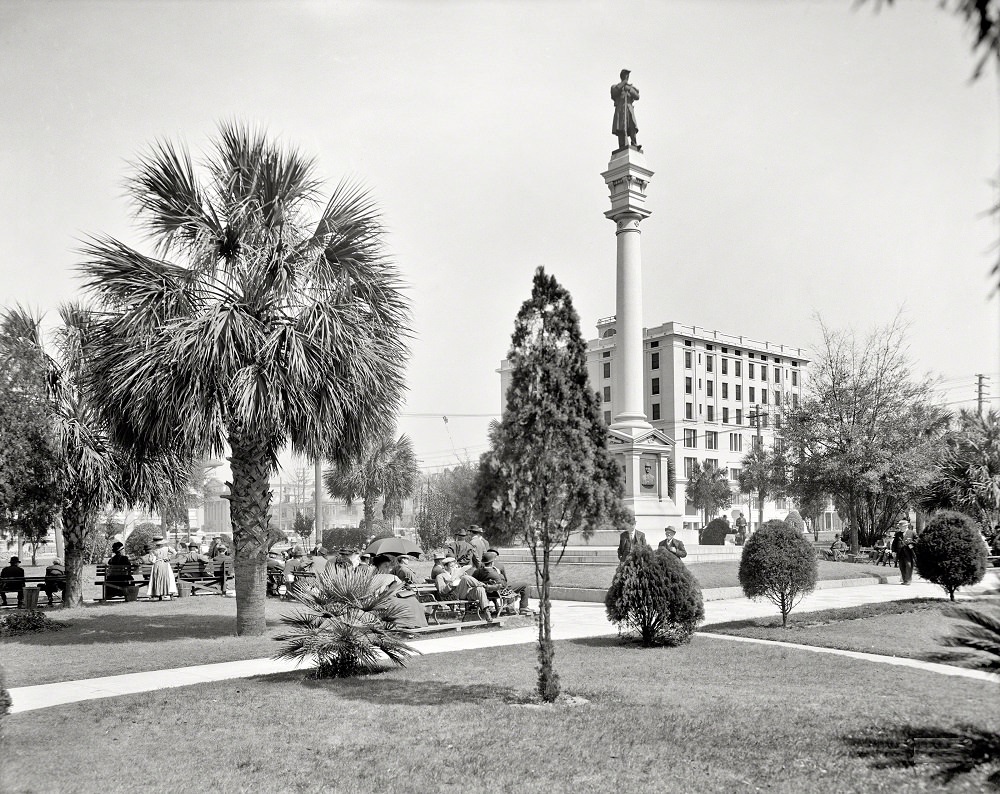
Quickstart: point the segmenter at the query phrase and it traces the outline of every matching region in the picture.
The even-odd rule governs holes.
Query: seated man
[[[17,607],[23,607],[23,597],[25,573],[17,556],[11,556],[9,565],[0,570],[0,605],[8,607],[7,592],[17,592]]]
[[[842,559],[848,550],[846,543],[838,536],[831,545],[830,548],[830,554],[829,558],[834,561],[838,561]]]
[[[497,556],[495,552],[487,551],[483,556],[483,565],[472,576],[483,583],[489,600],[499,601],[498,593],[503,590],[510,590],[517,594],[520,598],[519,610],[521,614],[528,615],[534,614],[534,610],[530,609],[528,601],[528,586],[524,583],[511,583],[507,581],[506,576],[496,568],[495,563]],[[502,605],[498,603],[497,607],[499,615]]]
[[[289,552],[288,558],[284,563],[283,568],[285,584],[288,589],[292,588],[295,583],[295,573],[306,569],[310,565],[310,560],[304,557],[301,547],[295,546]]]
[[[396,558],[395,565],[391,572],[394,575],[408,587],[414,585],[416,581],[416,575],[410,566],[410,557],[407,555],[401,555]]]
[[[356,567],[357,572],[370,572],[374,573],[374,567],[371,563],[371,555],[367,552],[362,551],[359,555],[359,561]]]
[[[328,553],[324,547],[320,546],[313,549],[308,566],[309,571],[317,576],[324,571],[328,563],[327,557]]]
[[[434,563],[428,578],[428,582],[435,583],[439,575],[444,572],[445,568],[443,561],[449,556],[442,552],[434,552],[433,557]]]
[[[481,614],[485,614],[487,620],[493,620],[488,611],[490,606],[485,589],[481,582],[461,570],[453,557],[445,557],[442,562],[444,569],[435,579],[438,597],[442,600],[451,600],[470,601],[475,603]]]
[[[61,600],[64,597],[66,585],[65,576],[65,567],[60,559],[54,559],[51,565],[47,566],[45,573],[45,582],[39,585],[39,589],[42,589],[46,594],[49,607],[53,605],[53,593],[59,591]]]

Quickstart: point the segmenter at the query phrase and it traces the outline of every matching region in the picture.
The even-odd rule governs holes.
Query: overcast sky
[[[652,215],[642,224],[646,326],[671,320],[809,348],[817,339],[816,313],[832,326],[865,329],[888,322],[901,307],[910,322],[911,353],[920,368],[947,379],[940,393],[947,402],[974,399],[974,373],[989,373],[999,396],[997,305],[987,300],[996,221],[981,216],[992,204],[1000,152],[996,74],[970,83],[974,62],[961,21],[932,2],[902,4],[880,11],[850,2],[455,2],[283,3],[213,2],[4,2],[0,8],[0,304],[19,302],[49,310],[77,293],[75,249],[84,235],[104,232],[141,246],[121,187],[128,161],[157,137],[182,140],[201,151],[222,119],[250,119],[313,155],[331,186],[344,175],[359,178],[375,193],[391,233],[388,244],[410,288],[415,335],[402,430],[411,434],[426,467],[482,452],[488,416],[500,410],[498,367],[535,267],[542,264],[570,289],[588,339],[598,318],[614,313],[615,239],[602,172],[615,145],[609,88],[627,66],[638,89],[639,140],[655,173],[647,192]]]

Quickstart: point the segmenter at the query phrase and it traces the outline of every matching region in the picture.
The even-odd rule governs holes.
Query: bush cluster
[[[136,526],[124,541],[124,554],[132,559],[136,559],[146,553],[145,548],[146,545],[151,545],[153,537],[161,534],[160,530],[156,525],[149,523],[146,523]]]
[[[654,551],[648,547],[638,546],[619,566],[606,596],[605,604],[609,620],[617,625],[620,633],[638,632],[644,646],[675,646],[687,642],[699,623],[704,620],[704,610],[701,591],[697,581],[679,558],[665,550]]]
[[[734,528],[722,518],[716,518],[709,522],[702,530],[700,534],[700,545],[724,545],[725,535],[735,533]]]
[[[43,612],[23,609],[17,609],[0,614],[0,638],[11,637],[27,634],[59,630],[66,627],[67,623],[51,620]]]
[[[814,589],[818,575],[817,563],[812,546],[800,531],[794,529],[781,520],[770,520],[751,536],[744,547],[739,569],[739,580],[745,594],[750,599],[766,598],[779,607],[782,617],[782,626],[787,625],[787,617],[791,610],[803,597]]]
[[[953,601],[955,591],[961,587],[975,584],[982,580],[985,574],[988,549],[975,522],[964,514],[952,511],[939,511],[933,515],[917,539],[914,547],[916,568],[921,577],[942,587]]]
[[[787,525],[801,534],[805,533],[805,523],[798,511],[792,509],[785,518],[784,521]]]

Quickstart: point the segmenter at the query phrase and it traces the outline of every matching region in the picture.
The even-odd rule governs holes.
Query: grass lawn
[[[570,587],[608,589],[618,566],[612,565],[583,565],[563,564],[553,568],[552,577],[555,585]],[[709,563],[693,563],[688,567],[703,589],[739,586],[738,573],[739,561],[725,561]],[[853,579],[868,579],[897,573],[896,569],[844,562],[818,561],[819,576],[820,580]],[[534,585],[535,577],[533,564],[512,563],[505,566],[509,579],[523,581]]]
[[[816,646],[920,659],[944,650],[938,639],[954,632],[958,623],[947,616],[951,603],[945,599],[914,599],[905,601],[869,604],[855,607],[797,614],[793,610],[787,628],[782,628],[779,616],[705,626],[706,631]]]
[[[75,704],[9,716],[2,721],[4,755],[0,788],[6,792],[51,791],[118,792],[141,786],[153,791],[175,791],[192,784],[209,791],[420,791],[562,792],[657,791],[902,792],[943,790],[932,763],[909,764],[911,736],[944,736],[965,726],[988,737],[1000,729],[994,698],[980,682],[773,647],[745,645],[696,636],[689,647],[649,650],[621,646],[615,638],[558,643],[556,663],[565,691],[590,701],[584,705],[539,707],[524,704],[535,677],[535,649],[526,645],[415,658],[406,669],[358,679],[317,682],[294,675],[198,685],[177,690]],[[981,791],[986,787],[982,770],[952,782],[951,790]],[[843,682],[865,681],[865,698],[845,697]],[[77,741],[62,741],[67,725],[76,726]]]

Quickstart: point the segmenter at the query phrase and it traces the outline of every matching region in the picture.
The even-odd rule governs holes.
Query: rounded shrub
[[[638,633],[644,646],[675,646],[688,642],[697,625],[705,619],[701,590],[697,581],[679,558],[665,550],[654,551],[647,547],[637,547],[619,566],[606,596],[605,604],[609,620],[618,626],[619,634]]]
[[[22,609],[11,610],[0,615],[0,638],[4,638],[59,630],[65,628],[68,624],[50,619],[42,611]]]
[[[725,535],[735,533],[734,528],[722,518],[716,518],[709,522],[702,530],[700,534],[700,545],[724,545]]]
[[[161,534],[159,527],[149,522],[147,522],[136,526],[124,541],[124,554],[130,558],[135,559],[145,554],[145,546],[152,543],[153,537]]]
[[[964,514],[952,511],[939,511],[933,515],[917,539],[914,547],[916,569],[921,577],[942,587],[953,601],[955,592],[960,587],[976,584],[984,578],[986,566],[987,549],[976,523]]]
[[[781,520],[769,520],[751,536],[744,547],[739,569],[739,580],[745,594],[750,599],[766,598],[778,607],[782,616],[782,625],[787,627],[787,616],[793,608],[803,597],[814,589],[818,575],[816,557],[812,546],[800,531],[794,529]]]
[[[802,535],[805,531],[805,523],[798,511],[792,509],[785,518],[784,521],[787,525],[794,529]]]

